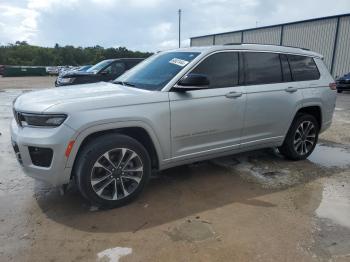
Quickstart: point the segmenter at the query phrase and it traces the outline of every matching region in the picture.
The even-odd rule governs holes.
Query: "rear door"
[[[192,73],[204,74],[208,76],[210,83],[209,88],[182,92],[170,92],[171,126],[172,153],[175,158],[204,155],[232,149],[239,147],[241,134],[243,125],[245,103],[246,99],[242,91],[242,87],[238,85],[239,81],[239,65],[237,52],[222,52],[213,54],[206,58],[192,70]]]
[[[297,82],[293,82],[287,58],[284,54],[261,52],[243,52],[244,82],[244,90],[247,95],[247,103],[244,127],[242,138],[242,146],[252,146],[259,144],[281,141],[286,133],[297,109],[301,106],[302,95]]]

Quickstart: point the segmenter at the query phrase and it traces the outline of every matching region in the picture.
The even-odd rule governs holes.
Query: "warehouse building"
[[[197,46],[220,45],[230,43],[252,43],[282,45],[305,48],[320,53],[324,56],[324,61],[330,71],[334,77],[341,76],[350,71],[350,14],[344,14],[342,15],[332,16],[275,25],[236,31],[200,36],[191,38],[191,46]]]

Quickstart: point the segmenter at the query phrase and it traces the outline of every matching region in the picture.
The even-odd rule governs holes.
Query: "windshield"
[[[87,72],[93,72],[95,73],[99,71],[103,68],[110,64],[111,62],[111,60],[105,60],[103,61],[102,61],[89,68],[89,69],[85,71]]]
[[[118,78],[113,82],[120,83],[124,84],[138,88],[150,90],[160,90],[177,74],[189,63],[196,57],[201,53],[195,52],[169,52],[165,53],[161,53],[153,56],[138,65]]]

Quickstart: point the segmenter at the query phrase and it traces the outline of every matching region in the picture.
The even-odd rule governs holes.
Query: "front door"
[[[244,110],[246,97],[238,83],[238,53],[234,52],[219,52],[211,55],[205,59],[190,72],[193,73],[198,73],[207,75],[210,82],[209,88],[189,91],[185,92],[170,92],[171,128],[172,153],[173,157],[179,159],[191,156],[195,157],[224,151],[228,151],[239,147],[244,118]]]

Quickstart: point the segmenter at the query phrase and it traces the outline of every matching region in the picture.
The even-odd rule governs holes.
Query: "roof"
[[[274,28],[274,27],[290,25],[301,23],[310,22],[328,19],[345,17],[348,16],[350,16],[350,13],[344,13],[346,14],[341,14],[332,16],[320,17],[311,19],[295,21],[293,22],[283,23],[272,25],[260,27],[251,28],[239,30],[230,31],[226,32],[217,33],[204,35],[192,37],[190,37],[190,39],[194,39],[204,37],[220,35],[232,33],[236,33],[250,31],[262,29]]]
[[[234,44],[230,45],[220,45],[208,46],[194,47],[182,48],[168,51],[175,52],[185,52],[183,51],[192,52],[210,53],[212,52],[226,50],[243,50],[258,51],[277,52],[293,54],[323,58],[321,54],[315,52],[300,48],[285,46],[276,45],[262,44]]]
[[[132,60],[137,61],[141,60],[139,61],[146,59],[144,58],[115,58],[111,59],[106,59],[102,61],[111,61],[109,62],[116,61],[134,61]]]

